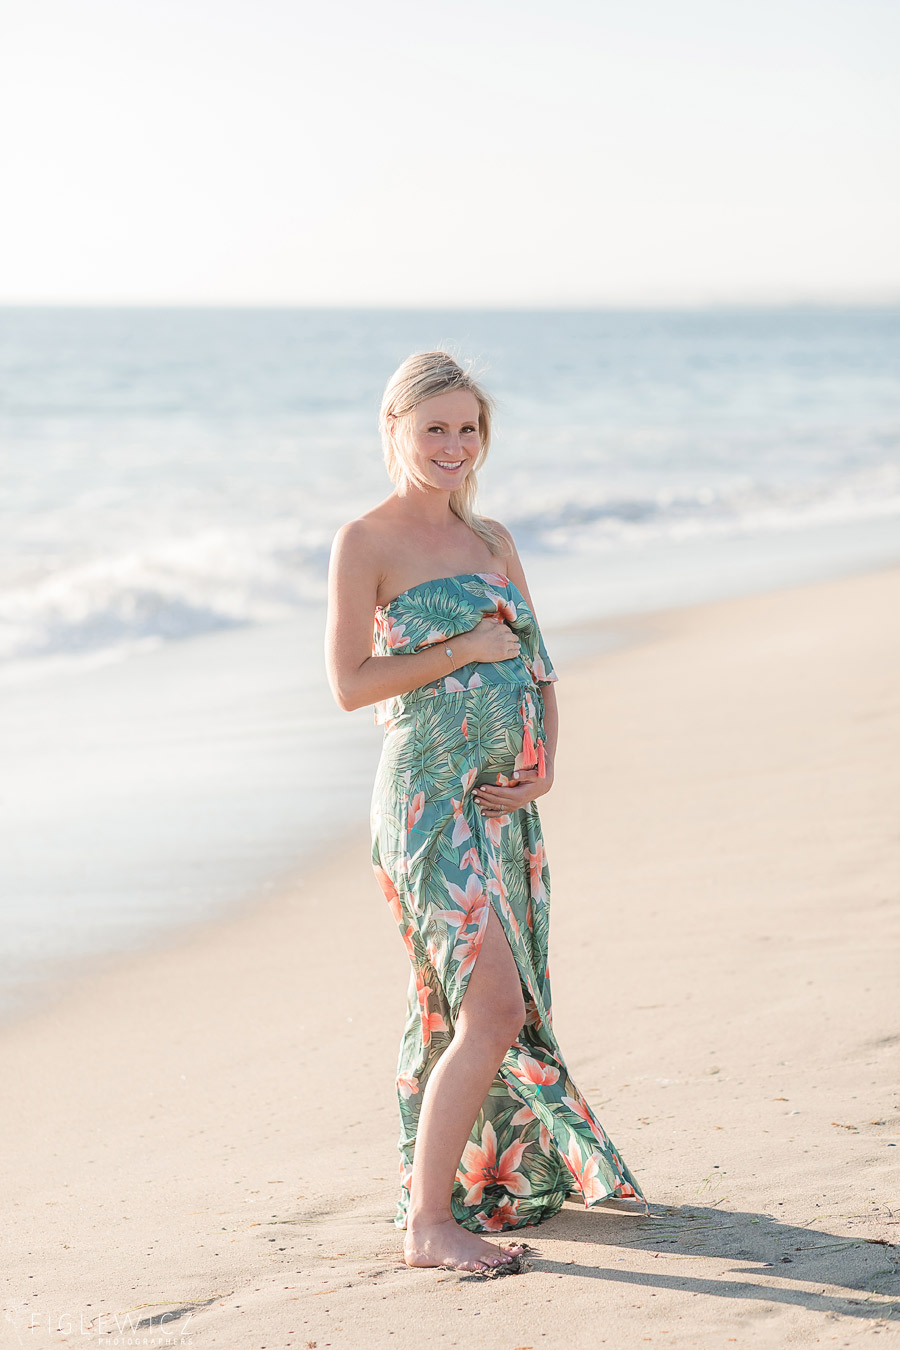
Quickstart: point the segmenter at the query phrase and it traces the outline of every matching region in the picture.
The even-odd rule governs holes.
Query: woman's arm
[[[337,532],[331,550],[328,581],[328,608],[325,639],[326,670],[333,695],[341,710],[350,711],[414,689],[450,673],[466,661],[465,644],[461,637],[453,640],[453,660],[446,655],[444,642],[419,653],[376,657],[371,655],[374,618],[379,577],[377,559],[370,533],[362,521],[350,521]]]
[[[352,521],[340,528],[332,546],[329,569],[325,653],[327,675],[334,699],[347,712],[420,687],[447,675],[471,661],[495,661],[511,658],[518,650],[518,641],[508,626],[485,618],[475,628],[413,654],[371,655],[373,626],[379,577],[378,556],[370,532],[363,521]],[[445,654],[448,644],[452,650],[452,658]]]

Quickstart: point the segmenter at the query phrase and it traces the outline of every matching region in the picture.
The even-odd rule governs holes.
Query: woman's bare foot
[[[413,1267],[448,1267],[454,1269],[475,1271],[499,1268],[514,1261],[525,1249],[519,1244],[498,1247],[461,1227],[451,1218],[441,1222],[409,1224],[404,1244],[404,1257],[407,1265]]]

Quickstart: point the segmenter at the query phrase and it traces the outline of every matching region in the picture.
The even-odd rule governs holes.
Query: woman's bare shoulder
[[[377,583],[382,579],[385,562],[390,555],[391,525],[391,511],[383,501],[368,511],[342,524],[335,533],[331,549],[332,566],[357,575],[365,574]]]
[[[506,557],[513,560],[516,556],[516,548],[514,539],[510,530],[500,521],[483,515],[480,519],[503,538],[506,544]]]

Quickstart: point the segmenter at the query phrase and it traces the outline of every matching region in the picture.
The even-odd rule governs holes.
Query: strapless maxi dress
[[[470,975],[476,963],[491,907],[499,918],[519,970],[527,1020],[503,1061],[476,1120],[459,1165],[451,1202],[456,1221],[471,1231],[503,1231],[536,1224],[558,1212],[570,1191],[582,1194],[586,1207],[612,1196],[645,1199],[632,1174],[569,1075],[552,1030],[548,960],[549,870],[535,801],[504,817],[485,819],[472,798],[476,784],[508,782],[519,767],[544,769],[543,685],[557,680],[533,613],[516,585],[500,573],[469,573],[422,582],[376,610],[372,655],[408,654],[452,639],[491,614],[508,623],[520,639],[520,657],[494,663],[474,662],[428,684],[375,705],[376,722],[384,725],[384,739],[371,802],[372,865],[401,933],[412,966],[396,1082],[400,1111],[400,1195],[395,1224],[405,1228],[419,1111],[429,1074],[450,1042]]]

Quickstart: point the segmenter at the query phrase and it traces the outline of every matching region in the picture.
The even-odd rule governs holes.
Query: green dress
[[[509,782],[516,768],[544,768],[543,685],[557,681],[535,619],[521,592],[501,573],[466,573],[417,584],[375,612],[373,655],[412,653],[471,629],[486,615],[499,615],[520,637],[520,656],[496,663],[471,662],[445,677],[376,705],[375,718],[386,730],[372,800],[372,864],[400,929],[412,965],[406,1023],[401,1045],[397,1081],[401,1121],[401,1189],[396,1224],[405,1227],[419,1110],[428,1075],[449,1043],[492,906],[502,925],[520,973],[526,1009],[526,1022],[504,1059],[464,1149],[452,1196],[452,1214],[466,1229],[502,1231],[535,1224],[557,1213],[569,1192],[579,1191],[588,1207],[611,1196],[644,1198],[632,1174],[570,1078],[552,1030],[548,956],[549,872],[536,802],[501,818],[484,818],[472,798],[476,784]]]

